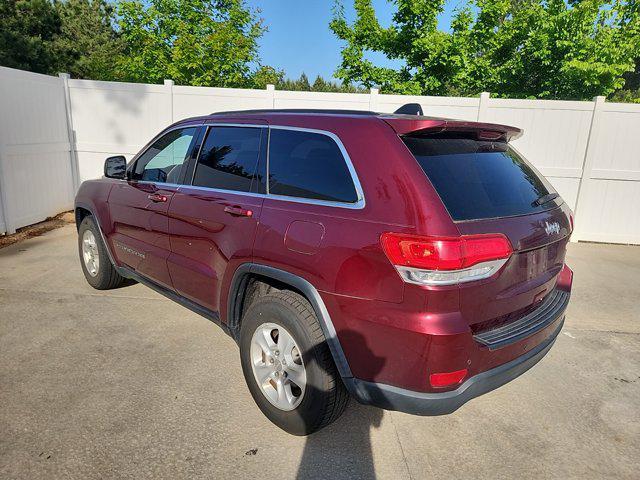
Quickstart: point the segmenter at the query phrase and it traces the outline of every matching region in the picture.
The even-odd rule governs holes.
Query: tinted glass
[[[197,129],[195,126],[189,128],[173,130],[160,138],[137,159],[133,175],[134,180],[149,181],[164,183],[177,183],[180,177],[182,167]]]
[[[435,137],[403,137],[404,142],[413,154],[437,191],[446,207],[454,220],[470,220],[501,217],[527,214],[552,208],[561,203],[560,198],[540,205],[536,204],[536,200],[555,191],[546,180],[533,169],[529,164],[504,142],[480,141],[471,138]]]
[[[338,146],[334,140],[326,135],[309,132],[278,129],[271,129],[269,147],[269,192],[273,194],[304,198],[354,203],[358,200],[353,182],[345,160]]]
[[[252,191],[252,184],[255,180],[256,166],[260,149],[261,129],[244,127],[212,127],[209,131],[199,157],[194,176],[193,185],[230,190],[247,192]]]

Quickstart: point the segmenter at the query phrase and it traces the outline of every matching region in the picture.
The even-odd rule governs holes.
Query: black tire
[[[78,247],[81,266],[85,277],[88,283],[94,288],[100,290],[104,290],[116,288],[124,284],[125,278],[120,275],[112,264],[105,246],[99,229],[97,226],[93,217],[89,215],[83,219],[78,230]],[[83,258],[83,240],[84,232],[88,230],[92,232],[95,239],[98,253],[99,264],[96,275],[91,275],[88,271]]]
[[[291,434],[303,436],[310,434],[323,428],[339,418],[347,406],[349,395],[337,371],[321,327],[309,302],[303,297],[295,292],[284,290],[271,293],[259,298],[249,307],[242,320],[240,335],[240,352],[243,371],[248,387],[256,403],[263,413],[277,426]],[[251,363],[250,348],[254,332],[264,323],[273,323],[281,326],[291,334],[300,350],[306,371],[307,379],[305,391],[299,404],[295,409],[288,411],[281,410],[267,400],[253,373]]]

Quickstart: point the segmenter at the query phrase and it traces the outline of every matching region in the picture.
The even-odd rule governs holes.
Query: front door
[[[176,192],[195,139],[199,127],[191,126],[172,130],[162,135],[140,154],[130,168],[129,180],[116,183],[111,191],[108,202],[113,226],[111,239],[114,254],[118,260],[151,280],[168,288],[173,288],[168,272],[166,260],[170,250],[167,213],[171,201]]]
[[[193,179],[186,179],[185,184],[174,194],[169,213],[169,229],[171,233],[171,254],[168,260],[168,268],[175,288],[178,293],[215,312],[220,311],[220,291],[225,273],[234,271],[238,265],[251,260],[254,239],[263,201],[262,190],[262,178],[256,174],[259,158],[266,154],[267,128],[259,126],[209,126],[195,167],[189,169]]]

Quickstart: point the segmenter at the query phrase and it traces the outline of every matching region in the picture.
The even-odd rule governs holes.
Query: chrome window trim
[[[286,130],[306,132],[318,134],[327,136],[335,142],[339,149],[347,166],[356,194],[357,199],[356,202],[346,202],[322,200],[300,197],[294,197],[282,195],[270,194],[268,183],[269,173],[269,160],[270,150],[268,150],[267,161],[267,191],[268,197],[278,200],[317,205],[355,209],[363,209],[366,204],[362,187],[351,159],[339,137],[332,132],[324,130],[292,126],[274,125],[270,125],[268,129]],[[269,133],[269,148],[270,146],[270,131]]]
[[[223,193],[228,194],[242,195],[247,196],[261,198],[265,198],[268,196],[266,194],[251,192],[247,192],[235,190],[222,189],[210,187],[199,186],[193,185],[183,184],[179,186],[178,190],[182,191],[185,190],[191,190],[206,191]]]
[[[269,128],[269,133],[267,139],[267,148],[266,169],[268,178],[269,167],[270,145],[270,133],[271,129],[299,131],[314,133],[327,136],[335,142],[339,149],[347,166],[350,175],[356,192],[357,201],[352,203],[348,202],[340,202],[272,194],[269,191],[269,181],[266,182],[266,194],[193,185],[197,163],[192,174],[192,178],[190,184],[179,185],[181,187],[199,190],[250,196],[252,197],[267,198],[280,201],[352,209],[363,209],[366,204],[362,187],[352,162],[343,144],[337,135],[330,131],[315,129],[281,125],[222,123],[218,122],[216,123],[207,123],[203,125],[206,129],[204,133],[202,142],[195,162],[197,162],[209,131],[210,127],[222,127]]]
[[[184,184],[167,183],[151,181],[142,181],[132,180],[129,182],[137,184],[145,184],[156,185],[160,188],[169,187],[177,188],[185,186]]]
[[[197,190],[242,195],[259,198],[267,198],[279,201],[322,206],[351,209],[363,209],[366,205],[364,193],[356,171],[351,159],[339,137],[335,133],[324,130],[292,126],[278,125],[215,122],[217,123],[203,123],[177,126],[167,129],[157,136],[141,151],[131,161],[133,165],[137,160],[161,136],[177,129],[196,127],[206,127],[195,159],[196,165],[193,170],[190,183],[178,184],[148,181],[142,181],[119,179],[121,181],[143,184],[153,184],[162,187],[173,187],[179,189],[193,189]],[[268,174],[269,170],[270,142],[271,129],[299,131],[324,135],[332,139],[338,147],[347,166],[357,197],[356,202],[341,202],[273,194],[269,192]],[[207,136],[211,127],[225,127],[264,128],[270,129],[267,136],[267,146],[266,169],[267,173],[266,194],[193,185],[197,163]]]

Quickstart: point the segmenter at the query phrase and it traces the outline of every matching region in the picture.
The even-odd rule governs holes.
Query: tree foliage
[[[254,75],[253,79],[254,87],[264,89],[267,84],[273,84],[277,90],[298,91],[332,92],[337,93],[367,93],[368,89],[350,84],[346,83],[339,83],[324,79],[324,78],[318,74],[312,84],[304,71],[298,79],[285,78],[285,73],[281,70],[277,70],[272,67],[261,67]]]
[[[261,21],[252,10],[246,8],[241,0],[151,0],[144,2],[140,0],[124,0],[118,4],[119,26],[126,49],[121,61],[121,67],[127,79],[136,82],[158,83],[167,77],[179,84],[202,86],[239,87],[251,85],[252,69],[258,62],[258,40],[265,30]]]
[[[360,82],[366,86],[380,86],[383,91],[408,94],[476,95],[485,89],[500,96],[575,99],[588,99],[596,95],[608,95],[624,85],[623,73],[633,71],[634,60],[640,47],[640,7],[636,0],[471,0],[459,7],[453,17],[450,33],[438,29],[438,16],[443,10],[445,0],[394,0],[397,7],[390,26],[382,27],[370,0],[354,0],[356,18],[353,23],[348,23],[341,3],[336,5],[330,28],[346,44],[342,50],[342,62],[336,73],[337,77],[348,82]],[[401,62],[401,68],[379,67],[366,58],[369,52],[380,52],[390,58]]]
[[[85,78],[99,80],[117,80],[121,78],[121,73],[115,60],[121,56],[124,46],[121,38],[114,28],[115,16],[114,8],[105,0],[67,0],[56,4],[61,22],[61,32],[55,42],[55,48],[59,57],[60,71],[64,71],[76,78]]]
[[[52,73],[58,63],[58,59],[53,47],[54,41],[61,32],[61,22],[55,7],[49,0],[0,0],[0,65],[8,67],[32,71],[40,73]]]
[[[66,0],[53,3],[49,0],[0,0],[0,65],[48,74],[55,74],[62,71],[70,73],[73,77],[107,80],[118,78],[114,60],[121,52],[121,44],[113,27],[114,17],[113,9],[106,0]]]

